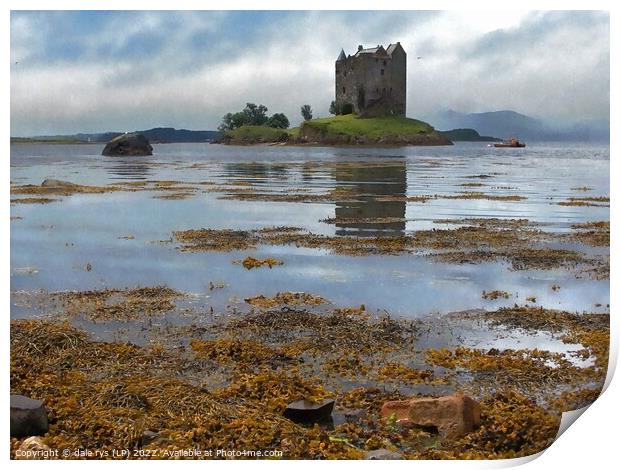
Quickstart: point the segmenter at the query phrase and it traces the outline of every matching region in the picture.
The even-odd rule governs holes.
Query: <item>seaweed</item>
[[[284,262],[271,257],[260,259],[248,256],[244,260],[234,261],[235,264],[240,264],[248,270],[255,268],[259,268],[265,266],[269,267],[270,269],[274,266],[280,266],[284,264]]]
[[[58,300],[64,307],[66,314],[71,317],[81,316],[94,322],[112,320],[125,322],[137,320],[156,315],[161,315],[174,309],[173,301],[182,297],[181,293],[164,286],[156,286],[154,287],[143,287],[131,289],[108,289],[95,291],[75,292],[60,292],[52,294],[52,298]]]
[[[490,292],[484,291],[482,293],[482,298],[486,300],[496,300],[500,298],[507,299],[512,295],[508,292],[499,290],[494,290],[492,291],[488,291]]]
[[[326,300],[318,296],[302,292],[281,292],[283,293],[278,293],[273,297],[269,298],[262,295],[246,298],[245,302],[253,306],[261,308],[271,308],[280,305],[292,305],[296,306],[301,305],[319,305],[327,303]]]

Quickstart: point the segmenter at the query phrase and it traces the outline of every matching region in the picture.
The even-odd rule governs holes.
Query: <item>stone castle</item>
[[[356,53],[347,57],[343,49],[335,63],[336,78],[335,103],[337,111],[352,106],[352,111],[363,117],[369,117],[389,115],[405,116],[406,110],[406,54],[401,44],[397,43],[388,45],[387,49],[380,45],[376,47],[364,49],[360,44]]]

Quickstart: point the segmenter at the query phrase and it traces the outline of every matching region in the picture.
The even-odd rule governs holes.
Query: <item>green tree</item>
[[[282,113],[274,113],[268,120],[266,124],[269,127],[283,129],[287,129],[290,124],[288,118]]]
[[[335,115],[339,114],[338,111],[335,101],[331,101],[329,109],[329,113]]]
[[[264,125],[268,119],[267,114],[268,108],[262,104],[258,105],[252,103],[246,103],[246,107],[244,108],[243,112],[248,118],[247,125],[258,125],[256,126]]]
[[[251,121],[249,116],[244,112],[237,112],[232,115],[231,119],[232,129],[235,129],[245,125],[251,125]]]
[[[312,119],[312,109],[310,105],[306,104],[305,104],[301,106],[301,113],[304,120],[307,121]]]

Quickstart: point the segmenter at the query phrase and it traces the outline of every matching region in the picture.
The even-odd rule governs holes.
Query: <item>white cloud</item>
[[[316,114],[326,115],[334,88],[333,65],[341,46],[351,54],[358,43],[373,44],[400,41],[408,52],[408,114],[421,118],[441,109],[453,108],[462,111],[479,111],[509,108],[535,116],[568,119],[604,119],[608,116],[609,94],[609,29],[608,16],[589,17],[587,12],[550,16],[543,13],[467,12],[376,13],[357,20],[364,13],[316,12],[276,19],[264,25],[256,36],[236,37],[243,33],[227,20],[227,12],[196,14],[192,12],[139,12],[133,16],[125,15],[80,40],[81,54],[76,58],[34,60],[45,51],[45,41],[53,41],[58,22],[50,22],[45,15],[22,15],[11,18],[11,56],[22,59],[11,67],[11,113],[12,135],[25,135],[87,131],[141,129],[160,125],[198,129],[214,129],[224,113],[242,108],[247,100],[266,104],[272,112],[285,112],[294,124],[299,118],[299,106],[310,102]],[[159,45],[154,51],[142,54],[131,49],[140,41]],[[203,45],[191,43],[198,33],[211,38]]]

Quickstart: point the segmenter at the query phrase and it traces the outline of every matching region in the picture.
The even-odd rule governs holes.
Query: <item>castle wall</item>
[[[360,115],[370,116],[392,114],[404,116],[406,109],[406,54],[400,45],[394,51],[392,56],[379,54],[361,54],[357,57],[351,56],[342,61],[336,61],[335,96],[337,105],[341,106],[346,103],[351,103],[355,112]]]

